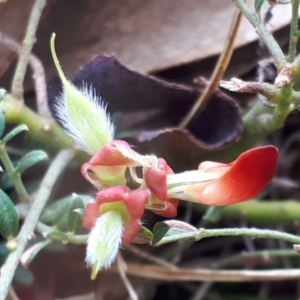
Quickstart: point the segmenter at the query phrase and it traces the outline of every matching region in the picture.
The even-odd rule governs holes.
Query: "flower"
[[[92,201],[88,203],[84,211],[83,220],[83,227],[88,228],[92,228],[95,224],[98,218],[109,211],[117,211],[121,215],[123,223],[124,231],[123,229],[122,242],[125,244],[129,244],[138,234],[141,228],[141,223],[140,219],[144,212],[145,206],[150,196],[150,191],[146,189],[140,189],[132,191],[127,186],[116,186],[101,191],[97,193],[95,201]]]
[[[185,172],[180,174],[168,175],[167,180],[168,197],[216,206],[220,206],[233,204],[247,200],[257,195],[272,179],[276,171],[278,155],[278,149],[273,146],[266,146],[264,147],[258,147],[247,151],[243,153],[234,161],[228,164],[219,163],[207,161],[200,164],[198,170]]]
[[[135,182],[141,183],[141,180],[136,176],[135,167],[140,166],[154,167],[157,162],[156,156],[150,155],[141,155],[132,149],[130,145],[126,142],[121,140],[114,140],[101,148],[87,163],[83,164],[81,171],[84,177],[99,189],[103,189],[112,186],[126,184],[125,172],[128,167],[131,175]]]
[[[167,198],[167,174],[173,174],[172,170],[167,164],[165,160],[152,155],[141,155],[132,149],[130,145],[126,142],[121,140],[115,140],[104,146],[86,163],[82,166],[81,171],[84,177],[99,189],[105,189],[112,186],[126,184],[126,178],[125,173],[128,168],[134,182],[138,183],[140,187],[150,190],[151,196],[148,200],[146,207],[148,209],[159,215],[167,217],[175,217],[177,214],[177,208],[179,201],[176,199]],[[139,178],[136,174],[136,167],[143,167],[143,178]]]

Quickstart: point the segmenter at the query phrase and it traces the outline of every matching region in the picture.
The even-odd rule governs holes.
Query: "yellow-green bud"
[[[103,146],[109,143],[113,140],[114,132],[114,127],[106,110],[106,107],[100,98],[96,95],[96,91],[90,86],[83,83],[81,88],[79,88],[66,79],[58,60],[55,50],[54,42],[55,40],[55,34],[53,34],[51,38],[51,50],[54,62],[62,82],[63,90],[62,94],[56,99],[56,107],[55,107],[58,117],[62,123],[67,133],[76,143],[77,147],[91,154],[93,154],[100,150]]]

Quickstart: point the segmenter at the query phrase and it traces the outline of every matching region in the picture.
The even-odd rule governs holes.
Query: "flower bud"
[[[118,252],[118,250],[122,240],[123,228],[123,220],[121,214],[116,211],[112,210],[108,211],[102,215],[96,220],[95,224],[90,233],[87,244],[86,261],[88,266],[92,267],[91,279],[95,279],[98,273],[102,268],[106,269],[110,267],[113,262],[114,262]]]
[[[97,97],[95,90],[90,86],[83,84],[82,87],[78,88],[69,81],[66,78],[62,70],[57,57],[54,46],[55,34],[53,34],[51,40],[51,50],[54,62],[62,82],[63,92],[56,100],[56,108],[57,116],[60,120],[69,136],[75,141],[78,148],[84,150],[90,154],[94,154],[104,146],[112,141],[114,134],[114,127],[106,110],[105,106],[99,97]]]

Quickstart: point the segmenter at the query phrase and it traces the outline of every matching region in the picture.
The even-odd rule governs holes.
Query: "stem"
[[[27,244],[28,240],[28,236],[33,232],[38,221],[40,215],[45,204],[49,197],[53,187],[58,178],[62,172],[71,160],[74,154],[73,150],[64,150],[59,153],[54,160],[52,164],[46,174],[42,182],[41,186],[34,202],[23,225],[19,234],[16,239],[18,245],[16,250],[9,255],[6,261],[1,270],[0,285],[0,300],[5,300],[16,269],[19,263],[21,257]]]
[[[285,120],[290,112],[291,112],[290,106],[292,93],[292,84],[282,87],[279,93],[276,98],[276,102],[277,104],[274,110],[272,118],[270,120],[263,118],[262,119],[262,128],[269,132],[281,128],[284,124]]]
[[[22,100],[23,96],[23,83],[27,67],[32,49],[35,42],[36,38],[35,39],[38,24],[41,16],[42,11],[46,4],[46,0],[35,0],[34,5],[31,12],[28,25],[23,43],[23,49],[18,62],[12,83],[12,95],[18,100]]]
[[[232,55],[234,48],[234,44],[240,25],[242,17],[241,12],[237,10],[233,19],[224,48],[218,60],[217,64],[214,69],[213,73],[211,76],[209,84],[205,87],[204,91],[195,103],[192,108],[189,112],[184,118],[179,126],[180,128],[184,128],[188,126],[188,124],[192,122],[201,112],[204,108],[217,88],[219,84],[219,82],[222,78],[226,70]]]
[[[273,37],[267,30],[264,25],[261,19],[252,11],[249,8],[244,2],[243,0],[233,0],[235,4],[238,8],[248,20],[254,28],[266,45],[274,59],[274,63],[279,74],[280,70],[284,68],[286,64],[286,60],[284,55],[282,51],[276,41]]]
[[[263,229],[251,228],[236,228],[208,229],[200,228],[198,231],[190,233],[186,233],[169,236],[165,237],[156,244],[156,246],[161,246],[161,245],[173,242],[180,240],[191,240],[198,241],[204,238],[212,237],[227,236],[246,236],[252,238],[261,238],[276,239],[281,240],[295,244],[300,244],[300,237],[295,235],[282,232],[274,230]]]
[[[290,40],[289,45],[288,62],[291,63],[294,61],[296,53],[297,48],[297,44],[299,36],[298,27],[298,14],[299,4],[299,0],[292,0],[292,17],[290,27]]]
[[[22,202],[29,202],[30,198],[23,184],[20,174],[17,173],[14,166],[9,157],[7,153],[5,145],[0,145],[0,158],[6,170],[9,177],[12,181],[13,183],[19,199]]]
[[[13,124],[26,124],[29,129],[29,134],[37,141],[43,144],[52,146],[59,150],[73,147],[73,141],[68,137],[60,126],[52,119],[42,117],[37,114],[22,103],[16,100],[10,95],[6,94],[3,99],[0,103],[0,108],[3,112],[5,116],[5,122]]]

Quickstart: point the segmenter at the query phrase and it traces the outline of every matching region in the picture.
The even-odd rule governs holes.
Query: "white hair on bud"
[[[95,225],[91,231],[87,243],[86,262],[88,266],[96,268],[95,273],[97,274],[99,270],[103,268],[105,269],[109,268],[116,258],[118,251],[120,245],[121,245],[123,230],[123,221],[121,216],[119,212],[115,211],[108,211],[97,219]]]
[[[100,97],[97,96],[94,88],[84,83],[81,87],[77,87],[68,81],[68,84],[63,84],[64,92],[56,99],[55,108],[56,114],[64,127],[66,132],[76,143],[77,148],[85,151],[92,155],[101,148],[105,143],[101,145],[101,141],[109,142],[113,139],[115,128],[110,119],[106,106],[103,102]],[[73,100],[76,96],[77,103]],[[80,105],[75,105],[80,102]],[[74,98],[69,100],[70,97]]]

